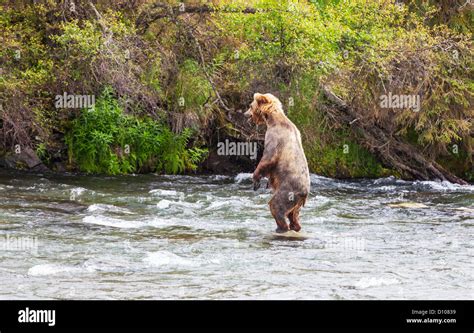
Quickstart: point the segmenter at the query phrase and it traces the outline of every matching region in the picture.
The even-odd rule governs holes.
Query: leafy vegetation
[[[165,125],[148,118],[140,119],[134,116],[126,115],[114,97],[111,89],[106,88],[93,108],[82,110],[81,115],[72,121],[72,127],[65,138],[69,151],[69,162],[76,161],[81,170],[90,173],[123,174],[143,171],[164,172],[174,174],[196,169],[197,165],[205,155],[208,150],[195,147],[187,149],[192,130],[186,129],[180,134],[175,134]]]
[[[377,177],[400,173],[400,167],[421,168],[419,160],[437,163],[464,179],[473,180],[473,91],[472,6],[464,1],[320,0],[301,1],[285,0],[215,0],[211,2],[185,1],[163,0],[117,1],[105,0],[68,2],[70,1],[1,1],[0,27],[4,33],[0,38],[3,47],[0,51],[0,94],[2,98],[0,144],[0,151],[11,151],[16,144],[32,147],[47,165],[68,160],[70,166],[88,172],[121,173],[154,171],[176,173],[197,169],[206,152],[197,147],[207,144],[209,151],[214,151],[216,138],[250,139],[243,125],[236,122],[233,110],[245,110],[255,92],[271,92],[280,98],[288,115],[301,130],[310,168],[314,172],[337,177]],[[54,97],[64,92],[100,96],[93,111],[54,108]],[[383,108],[379,98],[387,93],[420,96],[421,108],[417,113],[409,108]],[[355,126],[342,117],[321,92],[325,86],[350,105]],[[390,148],[400,144],[418,158],[390,159],[400,152]],[[374,127],[384,135],[380,138],[368,132]],[[130,154],[123,153],[126,143],[130,148]],[[400,159],[412,164],[400,166]]]
[[[380,127],[386,135],[402,142],[410,142],[409,131],[417,132],[413,149],[443,164],[455,145],[459,148],[458,156],[464,156],[462,169],[466,172],[457,174],[472,180],[473,129],[472,86],[473,55],[471,37],[467,34],[458,33],[443,24],[426,24],[427,20],[435,23],[441,14],[434,6],[417,2],[397,3],[390,1],[315,1],[311,3],[269,0],[259,2],[254,6],[261,11],[260,15],[244,15],[245,3],[234,4],[230,14],[221,10],[217,16],[221,31],[233,38],[232,47],[238,50],[240,56],[227,66],[231,78],[246,78],[247,85],[241,84],[236,89],[255,89],[274,92],[280,96],[290,116],[302,129],[305,145],[309,155],[311,169],[324,174],[351,177],[364,176],[381,176],[390,171],[375,162],[368,149],[385,145],[362,133],[354,132],[323,105],[319,89],[323,85],[329,87],[356,110],[357,120],[365,128]],[[385,109],[381,106],[380,97],[389,94],[420,96],[421,107],[418,113],[409,107]],[[270,76],[274,80],[264,80]]]

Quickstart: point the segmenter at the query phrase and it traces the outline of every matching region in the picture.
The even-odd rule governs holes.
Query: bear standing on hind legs
[[[307,161],[302,146],[300,133],[296,126],[287,118],[283,111],[281,102],[271,94],[262,94],[256,93],[249,109],[245,114],[256,124],[267,124],[263,156],[253,174],[254,190],[260,188],[260,181],[261,177],[267,177],[274,194],[269,203],[271,212],[277,223],[276,232],[281,233],[291,230],[298,231],[302,228],[299,221],[300,208],[304,205],[310,190],[310,179]],[[290,223],[288,227],[286,217]]]

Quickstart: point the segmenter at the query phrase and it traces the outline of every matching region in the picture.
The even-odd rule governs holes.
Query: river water
[[[263,188],[256,192],[252,191],[251,174],[232,176],[172,176],[146,175],[111,177],[64,175],[33,175],[2,170],[0,177],[0,299],[474,299],[474,241],[474,186],[463,186],[438,182],[411,182],[387,178],[372,180],[344,181],[311,175],[312,186],[311,195],[302,211],[302,230],[310,237],[305,240],[289,240],[274,238],[272,234],[276,226],[267,205],[271,193]]]

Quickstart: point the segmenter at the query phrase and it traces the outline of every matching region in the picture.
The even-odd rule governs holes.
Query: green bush
[[[212,87],[203,74],[199,64],[195,61],[190,59],[186,59],[179,69],[179,73],[177,79],[175,93],[175,104],[181,97],[184,104],[181,108],[178,104],[178,109],[181,110],[187,109],[196,112],[198,112],[206,102],[213,94]]]
[[[317,173],[333,177],[348,178],[373,177],[381,177],[389,175],[389,170],[385,169],[368,150],[356,143],[356,138],[344,124],[337,124],[321,110],[318,102],[320,98],[318,83],[313,73],[304,73],[293,80],[290,84],[279,89],[282,93],[282,100],[288,117],[295,123],[302,133],[304,147],[310,170]]]
[[[200,137],[210,142],[220,129],[228,129],[229,136],[239,136],[239,126],[229,121],[215,92],[230,109],[245,110],[255,92],[272,92],[280,98],[288,115],[301,131],[311,171],[329,175],[354,176],[378,176],[386,171],[364,147],[375,147],[358,132],[338,122],[330,110],[323,108],[319,88],[322,83],[358,111],[359,124],[377,125],[390,137],[407,143],[416,151],[466,179],[474,180],[472,124],[473,77],[472,10],[465,0],[337,0],[217,0],[205,2],[213,12],[171,13],[167,6],[156,6],[155,1],[133,1],[126,5],[108,0],[92,1],[100,16],[93,10],[89,1],[76,1],[73,11],[62,1],[43,1],[3,1],[0,5],[0,108],[0,151],[10,151],[16,145],[36,147],[38,155],[46,163],[64,162],[68,156],[61,155],[64,137],[59,133],[67,133],[69,160],[88,172],[120,173],[153,171],[175,173],[194,169],[205,151],[187,146],[193,133],[188,128],[197,129]],[[54,108],[55,94],[99,94],[104,86],[111,86],[117,96],[127,98],[127,110],[133,110],[135,116],[125,115],[110,91],[106,92],[91,111],[84,110],[75,119],[73,111]],[[379,97],[388,93],[421,96],[421,110],[380,108]],[[156,118],[163,113],[169,121],[169,126],[146,117]],[[159,1],[177,9],[177,0]],[[452,153],[452,146],[457,144],[459,153]],[[192,1],[196,6],[205,5],[202,1]],[[350,152],[342,153],[346,143]]]
[[[66,134],[66,142],[68,146],[70,163],[76,162],[80,170],[90,173],[123,174],[138,172],[143,170],[170,173],[174,174],[196,169],[197,165],[208,151],[196,147],[188,148],[189,140],[192,134],[191,130],[186,129],[179,135],[175,134],[164,124],[148,118],[141,119],[124,113],[110,88],[105,88],[94,107],[82,110],[80,116],[73,121],[71,130]]]

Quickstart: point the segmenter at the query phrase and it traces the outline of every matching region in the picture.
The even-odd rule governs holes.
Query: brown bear
[[[304,205],[310,190],[310,179],[308,166],[302,145],[300,132],[297,128],[286,116],[283,111],[281,101],[271,94],[263,94],[255,93],[254,99],[245,115],[256,124],[266,124],[267,128],[265,136],[264,150],[262,158],[253,174],[254,190],[260,188],[260,180],[263,176],[268,178],[268,183],[274,192],[269,204],[270,210],[277,223],[276,232],[281,233],[291,230],[300,231],[301,227],[299,220],[300,208]],[[288,217],[290,223],[289,228],[285,218]]]

